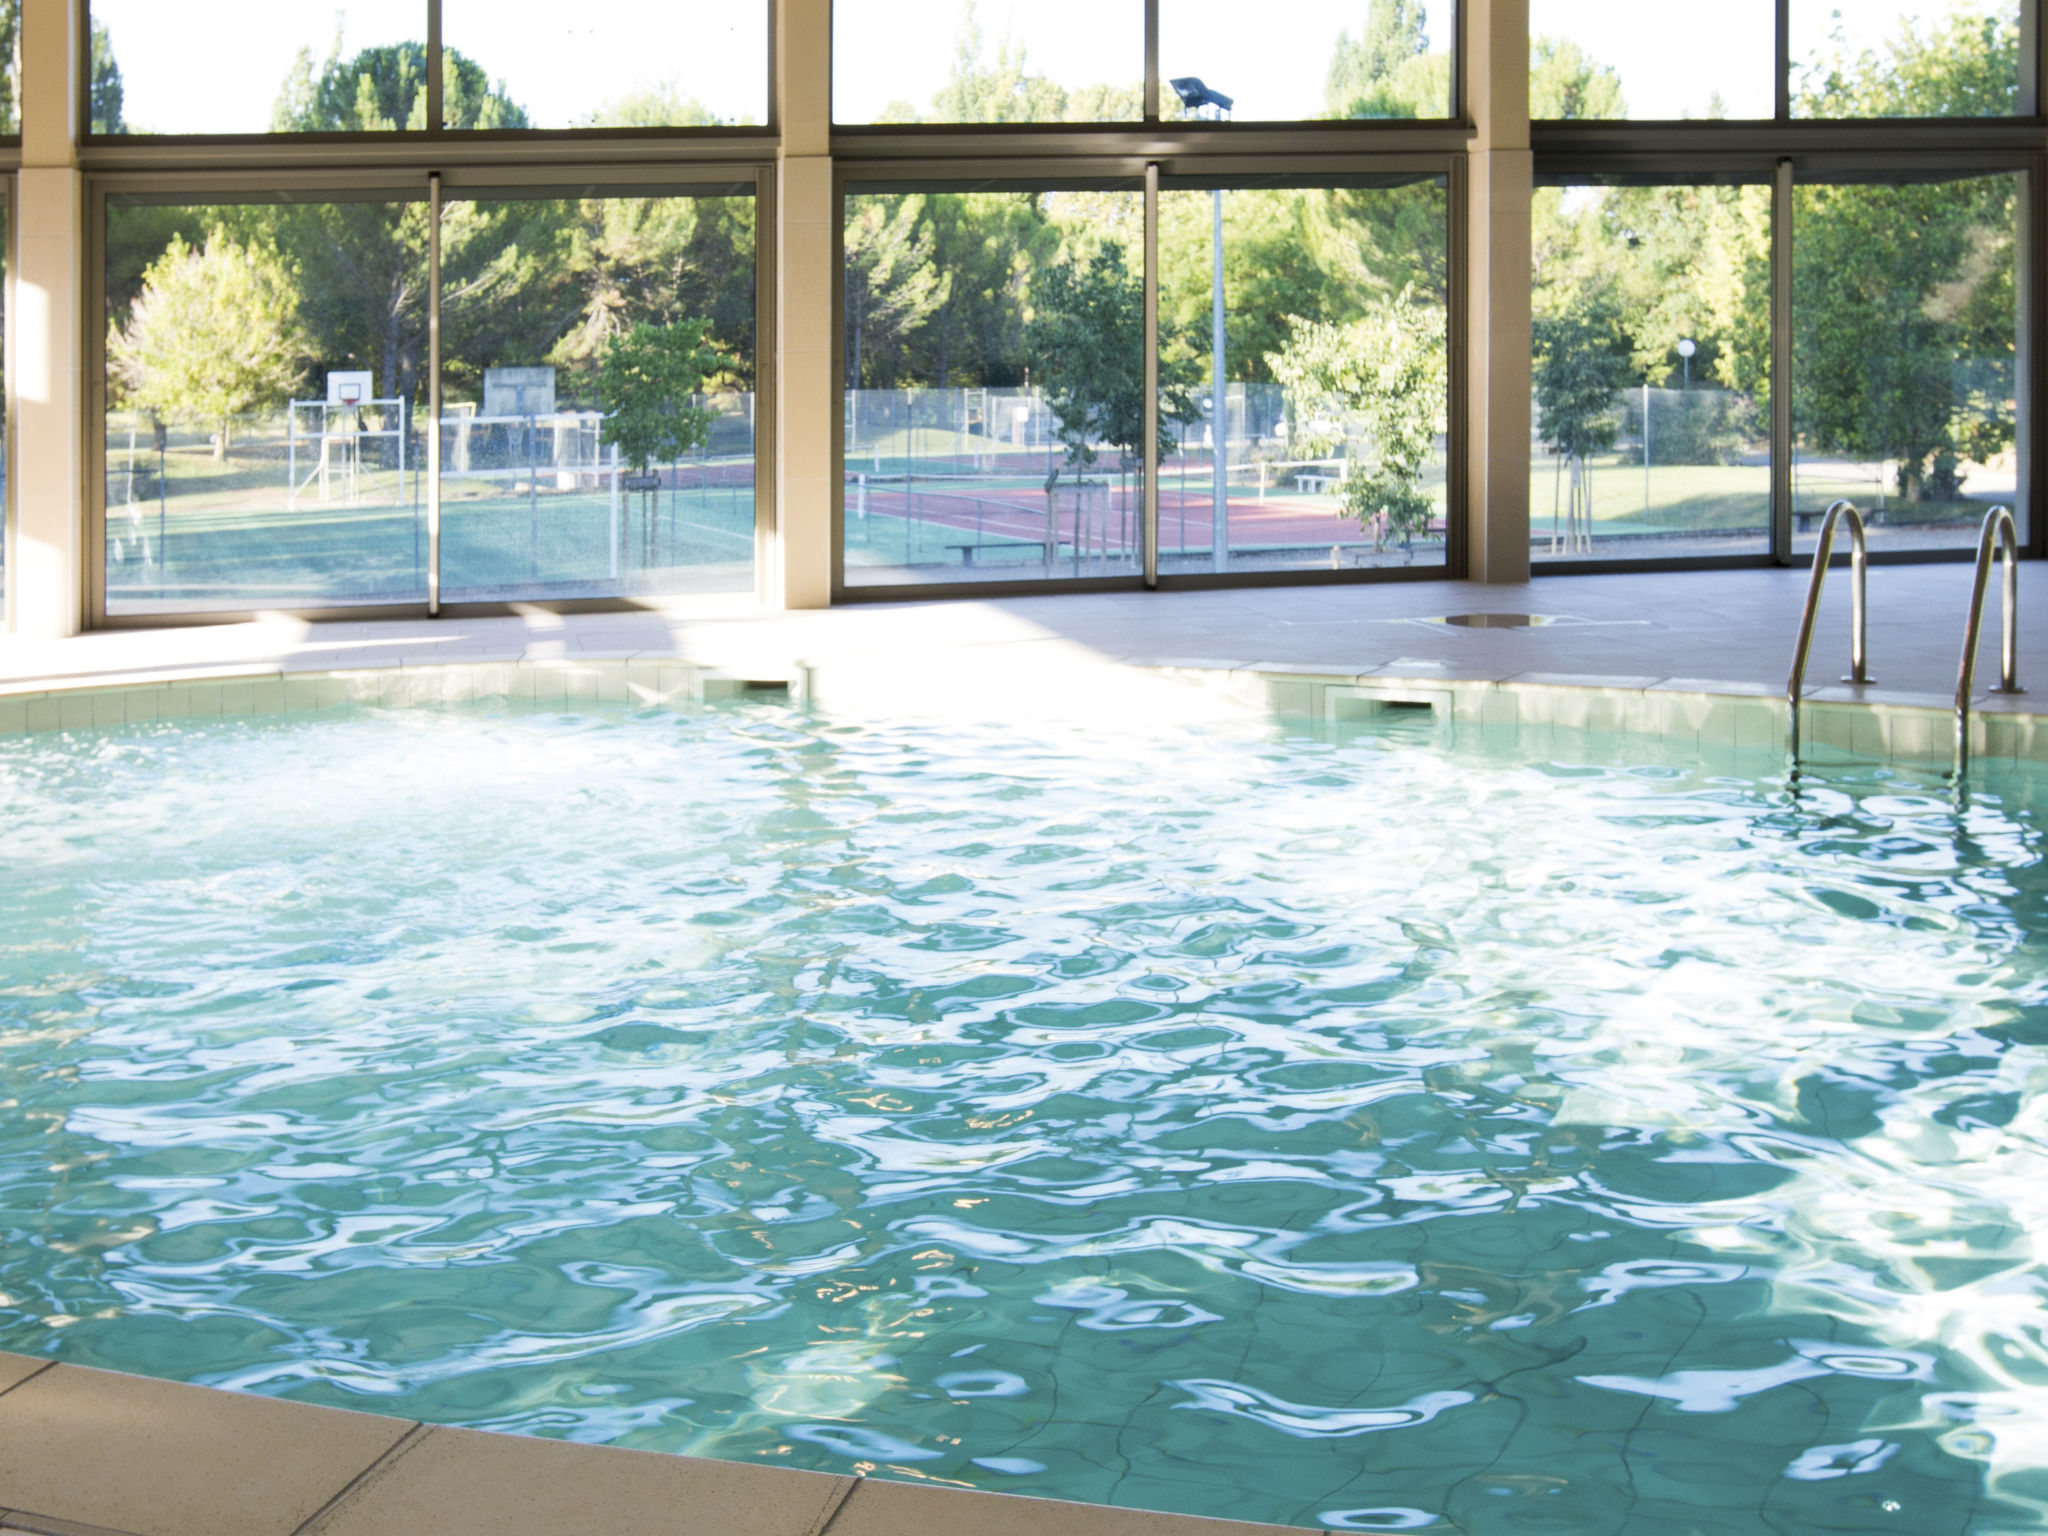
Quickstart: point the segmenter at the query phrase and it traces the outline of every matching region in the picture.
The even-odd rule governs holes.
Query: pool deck
[[[1286,1536],[1292,1529],[1140,1512],[746,1463],[724,1462],[427,1426],[411,1421],[220,1391],[0,1354],[0,1531],[66,1536]]]
[[[1596,687],[1697,684],[1782,695],[1808,575],[1798,569],[1551,577],[1520,586],[1484,586],[1456,581],[1154,593],[1085,594],[843,606],[824,610],[772,614],[736,599],[702,599],[629,612],[316,624],[280,617],[163,629],[104,631],[55,642],[0,636],[0,684],[11,689],[88,686],[139,675],[239,676],[513,661],[672,658],[714,668],[776,670],[807,660],[887,662],[961,655],[988,662],[1056,655],[1126,663],[1173,661],[1205,668],[1312,668],[1360,674],[1498,681],[1574,679]],[[1871,670],[1880,683],[1860,695],[1870,701],[1948,706],[1953,696],[1971,573],[1963,564],[1878,567],[1869,576]],[[1831,576],[1814,655],[1812,685],[1825,698],[1846,661],[1850,580],[1844,570]],[[1566,621],[1529,629],[1460,629],[1424,620],[1479,612],[1540,614]],[[1979,660],[1982,708],[2017,707],[1986,691],[1996,679],[1996,589]],[[2021,624],[2021,678],[2044,678],[2048,626]],[[2022,617],[2036,588],[2031,566],[2022,568]]]
[[[325,706],[330,703],[500,696],[543,699],[708,697],[755,681],[782,682],[829,701],[991,705],[1008,711],[1037,697],[1111,696],[1134,677],[1174,709],[1192,696],[1335,719],[1391,699],[1445,706],[1453,719],[1653,731],[1699,744],[1783,741],[1783,689],[1807,577],[1797,570],[1549,578],[1518,588],[1448,582],[906,603],[773,615],[728,599],[617,613],[317,625],[275,616],[228,624],[99,633],[47,644],[0,637],[0,732]],[[465,1431],[0,1355],[0,1530],[55,1536],[473,1536],[690,1533],[718,1536],[1213,1536],[1278,1529],[865,1478],[653,1454]],[[1964,566],[1905,566],[1870,573],[1872,687],[1845,689],[1849,581],[1833,577],[1810,678],[1815,741],[1898,756],[1943,754],[1971,572]],[[2048,759],[2048,722],[2029,713],[2030,698],[1998,695],[1995,614],[1978,665],[1979,750]],[[2020,678],[2048,693],[2048,645],[2040,625],[2021,629]],[[1539,613],[1557,621],[1530,628],[1464,629],[1429,620],[1468,613]],[[2023,571],[2022,613],[2038,583]]]
[[[1703,745],[1783,746],[1785,687],[1808,575],[1799,569],[1547,577],[1516,587],[1446,581],[869,604],[791,613],[764,612],[737,598],[702,598],[618,613],[324,623],[267,615],[241,622],[94,633],[52,643],[0,637],[0,732],[112,724],[127,720],[483,697],[661,702],[708,693],[705,680],[791,682],[812,697],[858,709],[998,707],[1014,713],[1103,701],[1139,677],[1200,684],[1238,705],[1329,718],[1372,711],[1371,699],[1403,694],[1460,720],[1632,731]],[[1965,564],[1877,567],[1869,577],[1871,687],[1846,688],[1850,583],[1846,570],[1831,577],[1808,676],[1808,742],[1855,755],[1936,761],[1946,757],[1971,572]],[[1976,671],[1977,754],[2048,759],[2048,720],[2032,707],[2048,695],[2048,627],[2021,623],[2019,678],[2038,694],[1998,694],[1996,588]],[[1459,628],[1431,620],[1471,613],[1536,613],[1554,622],[1527,628]],[[2021,574],[2023,617],[2038,586],[2029,566]]]

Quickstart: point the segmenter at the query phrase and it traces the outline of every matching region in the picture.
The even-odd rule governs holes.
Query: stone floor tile
[[[0,1396],[0,1507],[147,1536],[289,1536],[409,1431],[409,1422],[70,1366],[57,1366]]]
[[[786,1468],[575,1445],[557,1441],[448,1429],[431,1429],[416,1437],[321,1516],[306,1536],[504,1536],[577,1536],[598,1531],[607,1536],[819,1536],[851,1491],[856,1479]]]
[[[44,1359],[4,1353],[0,1353],[0,1394],[8,1391],[47,1367],[50,1362]]]

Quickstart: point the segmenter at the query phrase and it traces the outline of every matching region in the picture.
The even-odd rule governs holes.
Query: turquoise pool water
[[[695,713],[406,711],[10,738],[0,757],[0,1348],[455,1424],[1346,1530],[1468,1532],[2032,1532],[2048,1513],[2048,1023],[2039,778],[1991,773],[1961,808],[1935,779],[1870,768],[1824,772],[1791,795],[1772,760],[1671,764],[1626,739],[1454,745],[1413,721],[1331,737],[845,722],[761,704]]]

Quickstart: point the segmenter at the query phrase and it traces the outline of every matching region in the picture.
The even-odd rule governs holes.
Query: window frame
[[[1654,118],[1604,119],[1532,119],[1532,127],[1548,130],[1597,124],[1611,129],[1682,128],[1684,132],[1726,135],[1729,130],[1844,127],[1855,128],[1875,127],[1952,130],[1960,126],[2044,127],[2041,85],[2044,61],[2040,22],[2041,0],[2021,0],[2019,101],[2016,113],[1996,117],[1868,118],[1800,116],[1793,111],[1791,92],[1791,13],[1794,0],[1774,0],[1773,82],[1774,110],[1770,117],[1710,120]]]
[[[862,141],[900,142],[915,146],[919,141],[960,140],[964,134],[985,139],[984,148],[995,149],[1009,141],[1050,136],[1094,140],[1106,135],[1202,132],[1220,144],[1285,134],[1287,148],[1303,147],[1303,130],[1320,130],[1331,136],[1327,147],[1360,150],[1360,137],[1412,134],[1419,129],[1453,129],[1467,125],[1467,15],[1470,6],[1487,0],[1451,0],[1450,85],[1448,109],[1443,117],[1408,119],[1252,119],[1208,123],[1165,119],[1160,111],[1163,83],[1159,64],[1161,0],[1143,0],[1144,100],[1139,119],[1086,124],[1062,123],[971,124],[967,123],[877,124],[839,121],[827,108],[834,143],[844,134],[853,155],[860,156]],[[837,48],[832,50],[835,84],[831,98],[836,101]]]
[[[552,145],[572,154],[586,156],[653,142],[670,154],[685,146],[730,156],[759,152],[772,154],[779,139],[780,117],[774,66],[774,10],[772,0],[751,0],[768,8],[767,45],[761,58],[767,119],[759,126],[512,129],[449,129],[443,125],[443,0],[414,0],[424,9],[426,66],[426,129],[355,133],[100,134],[92,132],[90,110],[92,0],[72,0],[77,37],[82,40],[74,60],[75,140],[81,151],[101,150],[103,159],[114,160],[111,150],[130,149],[120,160],[148,162],[147,156],[246,146],[312,145],[327,148],[362,146],[379,165],[390,165],[393,148],[406,145],[444,157],[451,146],[503,147]]]
[[[1469,312],[1465,155],[1461,152],[1339,157],[1102,157],[1094,160],[834,162],[833,270],[844,273],[845,200],[851,195],[904,191],[1082,190],[1107,185],[1145,189],[1145,347],[1149,360],[1157,357],[1159,273],[1157,240],[1159,192],[1222,183],[1315,186],[1388,175],[1442,179],[1445,188],[1449,366],[1445,559],[1440,565],[1344,569],[1162,574],[1157,568],[1157,431],[1150,432],[1142,462],[1146,491],[1137,574],[848,586],[845,559],[845,410],[834,410],[832,428],[831,600],[833,604],[1060,594],[1097,591],[1202,590],[1256,586],[1356,586],[1405,581],[1458,579],[1467,569],[1469,545],[1468,370],[1464,364]],[[832,367],[839,397],[844,402],[845,286],[841,280],[834,291]]]
[[[107,212],[112,198],[129,198],[169,205],[383,194],[423,203],[470,194],[678,196],[751,185],[755,209],[755,446],[753,596],[765,601],[771,587],[775,513],[776,385],[772,304],[775,263],[773,167],[748,163],[718,164],[687,161],[670,165],[464,165],[437,173],[400,167],[347,170],[281,169],[143,174],[133,172],[89,174],[86,189],[85,501],[84,534],[87,626],[95,630],[241,622],[279,605],[109,613],[107,580],[106,305]],[[429,557],[427,600],[287,609],[309,622],[512,616],[519,611],[601,612],[644,606],[646,599],[628,595],[441,602],[438,543]],[[430,333],[437,335],[441,300],[437,275],[429,271]],[[438,339],[430,353],[431,404],[439,407]],[[424,430],[437,434],[439,418],[433,409],[422,412]]]

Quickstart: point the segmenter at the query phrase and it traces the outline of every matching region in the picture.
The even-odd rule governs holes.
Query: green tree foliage
[[[1534,331],[1534,391],[1543,441],[1555,454],[1581,461],[1614,448],[1620,425],[1616,409],[1618,394],[1632,382],[1630,343],[1616,315],[1602,308],[1536,320]]]
[[[1795,431],[1815,449],[1896,462],[1897,491],[1908,500],[1956,501],[1962,494],[1961,460],[1986,460],[2012,444],[2015,425],[2017,177],[1994,175],[1892,185],[1802,186],[1796,208],[1794,281]],[[1798,106],[1802,116],[1928,116],[2011,113],[2017,105],[2019,30],[2014,22],[1958,12],[1928,25],[1902,24],[1888,53],[1849,54],[1841,45],[1804,77]]]
[[[1128,269],[1121,245],[1106,241],[1089,256],[1059,262],[1042,271],[1032,291],[1033,313],[1025,329],[1025,349],[1059,427],[1065,466],[1082,478],[1097,461],[1095,445],[1106,444],[1120,450],[1120,470],[1127,473],[1144,453],[1145,384],[1142,277]],[[1201,413],[1193,395],[1194,371],[1190,363],[1162,361],[1159,455],[1169,455],[1173,446],[1165,424],[1199,421]]]
[[[1405,290],[1374,305],[1363,317],[1340,324],[1292,318],[1287,344],[1267,362],[1288,393],[1299,447],[1310,453],[1328,453],[1344,443],[1348,425],[1363,433],[1362,452],[1352,453],[1353,469],[1344,482],[1345,510],[1368,526],[1378,525],[1405,538],[1426,530],[1434,510],[1420,483],[1448,419],[1448,347],[1444,313]]]
[[[121,134],[131,131],[125,119],[125,92],[121,70],[114,56],[110,38],[104,25],[95,21],[91,29],[87,110],[90,130],[94,134]]]
[[[941,388],[962,385],[1014,388],[1022,384],[1026,286],[1029,275],[1050,260],[1060,247],[1062,234],[1041,197],[967,192],[924,199],[923,220],[932,240],[932,267],[946,278],[942,297],[923,324],[908,339],[905,358],[912,374]]]
[[[1886,51],[1851,51],[1838,24],[1824,53],[1800,72],[1795,91],[1795,114],[1804,117],[2001,117],[2018,112],[2022,37],[2017,4],[1991,15],[1960,8],[1925,22],[1904,20]]]
[[[1449,55],[1428,52],[1426,0],[1373,0],[1357,38],[1347,29],[1339,33],[1331,58],[1325,84],[1325,102],[1329,116],[1342,119],[1443,117],[1449,112]]]
[[[1530,84],[1530,116],[1539,120],[1621,119],[1628,115],[1617,72],[1592,60],[1576,42],[1539,36],[1531,39]]]
[[[712,376],[729,368],[729,360],[707,342],[710,325],[706,320],[682,320],[666,326],[638,325],[624,333],[611,335],[604,344],[598,374],[598,397],[605,416],[600,441],[618,445],[626,462],[638,473],[644,474],[655,464],[672,462],[707,445],[716,412],[695,402]]]
[[[126,326],[108,335],[110,371],[134,403],[168,420],[198,420],[219,426],[213,447],[216,459],[228,457],[234,415],[283,406],[303,375],[310,342],[299,320],[297,274],[274,245],[239,241],[217,226],[197,250],[177,238],[146,271],[141,295],[132,305]]]
[[[609,103],[577,126],[595,128],[731,127],[695,97],[683,97],[667,85],[630,93]]]
[[[273,131],[354,133],[425,130],[428,59],[423,44],[409,42],[368,48],[344,59],[339,33],[327,58],[316,71],[310,50],[302,50],[273,108]],[[459,129],[520,129],[530,126],[525,112],[490,82],[485,70],[455,49],[445,49],[443,63],[444,116],[448,127]]]
[[[925,115],[909,102],[892,102],[880,120],[895,123],[1025,123],[1134,121],[1142,117],[1143,83],[1087,85],[1070,90],[1045,76],[1030,72],[1024,46],[1008,36],[997,41],[992,58],[973,1],[964,0],[947,82],[934,94]]]
[[[887,388],[902,376],[907,339],[939,311],[951,292],[951,275],[936,268],[934,235],[924,222],[926,198],[913,195],[848,198],[844,240],[845,268],[846,377],[848,388]]]
[[[0,69],[0,134],[14,135],[20,133],[20,116],[16,90],[20,75],[20,0],[0,0],[0,66],[7,66]]]

